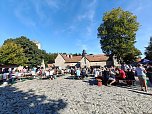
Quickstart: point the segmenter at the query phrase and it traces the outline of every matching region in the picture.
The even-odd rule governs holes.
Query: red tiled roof
[[[65,62],[69,63],[67,62],[71,63],[78,62],[82,59],[82,56],[77,56],[67,57],[66,55],[62,55],[62,56],[65,61]]]
[[[85,57],[89,60],[88,61],[92,62],[96,62],[107,61],[108,59],[109,58],[105,55],[101,54],[99,55],[88,55]],[[69,57],[71,56],[67,57],[66,55],[62,55],[62,56],[65,61],[65,62],[70,63],[79,62],[82,58],[82,56],[75,56]]]
[[[107,61],[108,60],[108,56],[101,54],[99,55],[87,55],[86,58],[91,62],[96,62]]]

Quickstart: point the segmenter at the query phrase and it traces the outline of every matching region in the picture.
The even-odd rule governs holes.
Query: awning
[[[149,60],[147,59],[143,59],[139,62],[143,64],[147,64],[152,61]]]

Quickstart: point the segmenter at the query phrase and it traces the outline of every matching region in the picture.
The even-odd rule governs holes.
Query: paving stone
[[[99,87],[96,85],[89,85],[89,84],[85,79],[85,82],[81,80],[77,80],[63,79],[67,77],[68,76],[64,76],[64,77],[57,78],[56,80],[28,80],[23,82],[19,82],[9,87],[0,87],[0,108],[1,106],[0,114],[4,114],[8,113],[13,114],[19,113],[18,114],[54,114],[111,114],[120,114],[125,113],[127,114],[152,113],[152,98],[151,100],[152,95],[145,94],[144,92],[139,91],[140,87],[127,88],[123,87],[124,88],[114,86],[110,87],[105,86]],[[152,89],[149,89],[149,93],[152,93]],[[87,80],[91,80],[89,77]]]

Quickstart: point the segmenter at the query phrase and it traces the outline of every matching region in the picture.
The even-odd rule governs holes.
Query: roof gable
[[[79,62],[81,60],[82,56],[73,56],[69,57],[65,55],[62,55],[62,56],[66,63],[72,63]]]
[[[86,58],[91,62],[98,62],[107,61],[109,57],[103,54],[99,54],[101,55],[87,55]]]
[[[103,54],[98,54],[100,55],[87,55],[86,58],[88,61],[93,62],[99,62],[106,61],[110,58],[109,57]],[[80,60],[84,57],[80,56],[75,56],[69,55],[65,55],[59,54],[62,56],[66,63],[76,63],[80,61],[82,61]]]

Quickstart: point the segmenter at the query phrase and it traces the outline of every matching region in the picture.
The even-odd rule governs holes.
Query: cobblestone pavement
[[[151,90],[147,93],[139,91],[140,87],[127,88],[129,87],[118,87],[114,86],[110,87],[105,86],[99,87],[96,85],[92,85],[93,79],[79,80],[65,79],[67,76],[63,77],[60,77],[54,80],[27,80],[23,82],[19,82],[11,86],[4,87],[0,87],[0,114],[126,114],[152,114],[152,99]]]

